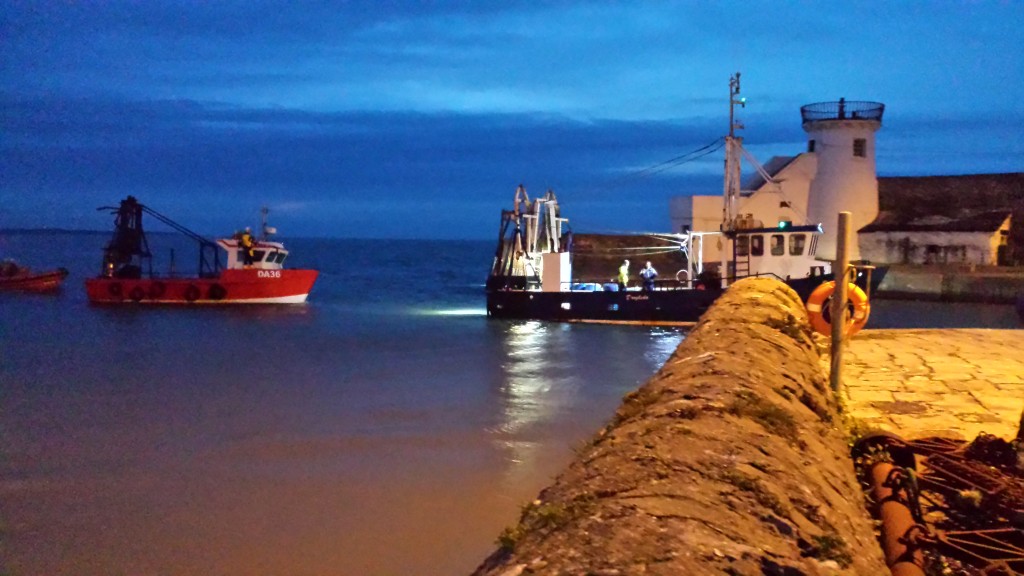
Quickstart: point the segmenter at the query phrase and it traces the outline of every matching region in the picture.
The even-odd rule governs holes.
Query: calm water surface
[[[82,280],[97,271],[106,234],[23,234],[0,236],[0,253],[40,267],[64,265],[72,272],[59,296],[0,295],[1,404],[0,519],[3,523],[2,568],[13,574],[246,574],[466,574],[492,550],[496,536],[572,456],[572,448],[608,420],[622,395],[648,378],[683,338],[678,330],[489,321],[483,315],[482,283],[493,253],[488,242],[382,242],[339,240],[291,240],[294,267],[315,267],[323,272],[307,306],[212,309],[97,307],[86,302]],[[150,235],[154,254],[166,255],[157,245],[174,243],[178,270],[194,267],[194,251],[172,237]]]
[[[434,575],[467,573],[492,550],[496,536],[572,457],[572,449],[606,422],[623,395],[647,379],[684,338],[679,330],[486,320],[481,284],[492,257],[491,243],[331,240],[285,240],[293,251],[291,266],[318,268],[322,273],[307,306],[210,309],[98,307],[86,303],[82,280],[97,271],[106,234],[0,234],[0,253],[39,267],[64,265],[73,273],[57,296],[0,295],[0,572],[19,575],[124,574]],[[876,301],[870,327],[1019,326],[1011,307]],[[151,235],[150,242],[163,270],[173,245],[179,271],[194,268],[194,250],[173,236]]]

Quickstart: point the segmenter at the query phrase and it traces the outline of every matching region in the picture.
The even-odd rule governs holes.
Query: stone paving
[[[849,413],[867,426],[889,430],[907,439],[931,436],[944,436],[971,440],[983,432],[1009,439],[1017,434],[1024,402],[1024,330],[947,329],[865,330],[852,338],[843,356],[844,396]]]

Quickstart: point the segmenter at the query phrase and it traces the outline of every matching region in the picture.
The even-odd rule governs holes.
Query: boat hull
[[[719,287],[709,287],[702,289],[671,289],[648,291],[577,291],[555,292],[491,288],[487,294],[487,315],[495,318],[544,320],[548,321],[655,324],[681,324],[695,322],[724,291]],[[806,301],[813,290],[824,282],[832,280],[831,274],[789,280],[785,282],[798,294],[802,301]],[[872,284],[875,288],[885,273],[881,271],[872,278]],[[867,278],[859,277],[857,283],[864,287]]]
[[[270,270],[245,269],[241,270],[225,270],[215,278],[94,278],[84,281],[89,301],[100,304],[172,304],[193,305],[264,304],[300,304],[306,301],[318,275],[316,270]]]
[[[489,316],[497,318],[561,321],[627,322],[648,323],[671,323],[694,322],[723,291],[719,289],[704,290],[669,290],[648,292],[632,291],[619,292],[605,291],[542,292],[538,291],[500,290],[490,292],[487,297],[487,312]]]
[[[18,274],[8,277],[0,278],[0,290],[9,291],[38,292],[48,292],[58,290],[69,273],[65,268],[60,268],[52,271],[37,273]]]

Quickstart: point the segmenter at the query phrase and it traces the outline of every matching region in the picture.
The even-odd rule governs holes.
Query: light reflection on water
[[[505,419],[500,430],[515,434],[531,423],[546,419],[572,399],[572,378],[558,377],[556,371],[568,356],[563,341],[557,340],[557,326],[535,321],[528,321],[510,326],[505,344],[506,353],[502,368],[505,375],[505,381],[502,391],[506,397],[504,409]]]
[[[675,349],[683,336],[681,331],[672,329],[581,325],[532,321],[507,321],[502,343],[503,357],[501,368],[504,378],[500,388],[503,419],[492,431],[496,443],[506,451],[508,464],[502,483],[506,487],[536,484],[536,478],[551,475],[558,463],[570,457],[572,445],[587,439],[610,418],[620,397],[650,376]],[[571,439],[560,446],[552,446],[548,438],[554,436]]]

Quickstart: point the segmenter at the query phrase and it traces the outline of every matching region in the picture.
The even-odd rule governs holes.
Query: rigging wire
[[[725,140],[722,136],[702,146],[689,152],[636,171],[625,174],[607,183],[603,188],[610,188],[611,186],[634,180],[640,179],[660,173],[685,163],[690,162],[717,151],[723,147]]]
[[[620,185],[652,176],[719,151],[725,146],[725,137],[719,137],[710,142],[689,152],[636,171],[625,174],[596,187],[591,191],[607,191],[618,185]],[[604,231],[608,233],[615,233],[615,231]]]

